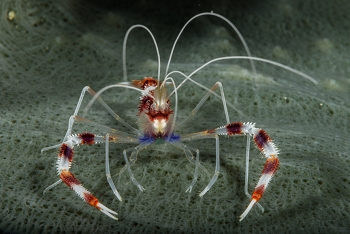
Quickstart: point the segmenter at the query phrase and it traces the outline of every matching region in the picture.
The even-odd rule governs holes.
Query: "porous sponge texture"
[[[350,21],[343,1],[321,2],[317,1],[297,2],[232,3],[224,1],[216,6],[205,5],[201,8],[189,7],[181,15],[168,12],[179,12],[180,7],[157,12],[150,2],[146,9],[142,3],[117,7],[106,1],[102,7],[90,2],[82,5],[73,1],[1,1],[0,44],[0,121],[1,127],[0,146],[0,230],[5,233],[70,233],[74,232],[119,233],[143,232],[200,233],[317,233],[345,233],[349,231],[350,197],[349,155],[350,147],[348,136],[350,130],[349,61],[345,56],[349,53],[347,29]],[[184,23],[197,12],[213,10],[227,17],[235,24],[247,41],[253,55],[277,61],[302,71],[316,78],[320,83],[316,86],[297,75],[263,63],[256,63],[257,75],[252,74],[249,62],[235,60],[215,63],[200,72],[192,78],[209,88],[218,81],[222,82],[227,100],[239,110],[229,107],[230,121],[254,122],[268,133],[280,150],[280,167],[260,203],[266,209],[263,214],[256,206],[242,222],[237,221],[250,201],[244,194],[245,146],[247,140],[243,137],[220,138],[220,175],[213,187],[202,199],[198,195],[211,179],[204,170],[199,169],[199,180],[191,193],[184,193],[193,177],[195,167],[186,158],[182,151],[170,145],[155,145],[142,150],[132,168],[135,177],[147,190],[140,192],[130,180],[128,173],[118,174],[125,164],[122,151],[135,145],[125,144],[110,144],[110,159],[112,177],[123,199],[121,203],[112,193],[105,176],[105,144],[75,147],[75,156],[71,171],[104,205],[117,212],[119,221],[114,221],[84,202],[62,183],[43,195],[42,190],[59,179],[55,168],[57,150],[40,153],[41,148],[61,143],[83,87],[87,85],[96,91],[105,86],[123,81],[122,62],[121,57],[125,32],[131,26],[138,23],[148,26],[154,34],[160,49],[163,75],[172,44]],[[221,56],[246,55],[238,37],[223,21],[212,17],[202,17],[189,25],[176,47],[170,70],[178,70],[188,74],[209,60]],[[157,58],[152,41],[145,30],[135,30],[127,42],[128,80],[141,79],[146,76],[157,76]],[[225,125],[226,121],[220,99],[211,96],[194,117],[178,130],[178,134],[197,132]],[[137,127],[139,93],[131,90],[114,89],[106,92],[102,97],[116,113],[133,126]],[[187,82],[179,91],[178,122],[186,118],[207,91]],[[215,167],[215,141],[210,139],[185,143],[200,150],[200,162],[213,176]],[[125,132],[130,132],[115,120],[96,102],[85,117]],[[255,147],[251,145],[249,192],[253,191],[262,170],[265,160]],[[103,130],[83,124],[75,124],[73,133],[88,131],[103,135]],[[88,93],[81,106],[85,107],[90,98]],[[173,76],[177,84],[184,79],[180,76]]]

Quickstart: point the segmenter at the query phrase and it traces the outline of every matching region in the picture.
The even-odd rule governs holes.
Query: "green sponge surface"
[[[272,1],[240,3],[220,0],[216,6],[207,1],[200,6],[182,3],[156,6],[154,2],[134,2],[119,6],[106,0],[100,5],[90,0],[84,4],[73,1],[3,1],[1,3],[0,40],[0,197],[0,230],[5,233],[142,233],[298,233],[349,233],[350,207],[350,116],[349,37],[350,21],[348,14],[349,4],[342,1]],[[199,170],[199,180],[191,193],[184,193],[193,178],[194,165],[189,162],[182,151],[170,145],[155,145],[142,150],[132,168],[134,175],[146,190],[142,193],[132,183],[127,173],[118,174],[125,164],[122,151],[133,146],[126,144],[110,145],[110,160],[112,177],[123,199],[121,203],[112,192],[105,177],[105,145],[77,146],[71,171],[102,203],[118,213],[119,221],[114,221],[84,202],[62,183],[43,195],[43,190],[59,179],[55,167],[57,149],[40,153],[41,148],[61,143],[83,87],[88,86],[97,91],[105,86],[123,81],[122,52],[124,35],[130,26],[140,23],[150,28],[157,40],[161,56],[161,79],[164,79],[165,68],[172,44],[181,28],[189,18],[198,13],[211,10],[224,15],[235,24],[247,41],[253,56],[274,60],[306,73],[319,81],[317,86],[297,75],[268,64],[256,62],[257,76],[253,74],[248,61],[233,60],[218,62],[207,67],[192,78],[210,89],[218,80],[223,83],[226,98],[236,109],[229,107],[230,121],[254,122],[268,133],[280,150],[280,166],[260,203],[265,209],[264,214],[256,206],[241,223],[237,220],[250,202],[244,193],[245,157],[246,138],[242,137],[220,138],[220,175],[211,190],[201,198],[197,194],[204,189],[210,179],[204,170]],[[201,17],[189,25],[176,46],[170,70],[178,70],[188,74],[206,62],[217,57],[247,55],[238,37],[226,23],[214,17]],[[157,58],[152,40],[145,30],[139,29],[132,32],[127,44],[127,62],[128,80],[141,79],[147,76],[157,77]],[[212,96],[186,125],[179,129],[178,134],[197,132],[226,125],[221,100]],[[132,126],[137,127],[139,92],[113,88],[101,96],[111,108]],[[184,120],[207,92],[188,81],[178,92],[179,99],[178,120]],[[215,140],[208,139],[185,143],[200,150],[200,162],[213,176],[215,165]],[[127,132],[126,128],[114,119],[96,102],[85,116],[93,121]],[[249,192],[253,191],[266,161],[252,144],[250,162]],[[73,134],[87,131],[99,134],[105,134],[99,129],[80,123],[74,125]],[[83,102],[83,108],[91,98],[87,95]],[[184,78],[174,75],[177,84]]]

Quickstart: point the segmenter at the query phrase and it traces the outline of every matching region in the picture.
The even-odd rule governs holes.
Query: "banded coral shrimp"
[[[294,73],[316,84],[316,80],[309,76],[294,69],[276,62],[251,56],[248,46],[236,27],[227,19],[220,15],[211,12],[196,15],[187,22],[179,33],[173,45],[167,64],[165,75],[161,82],[160,55],[156,41],[150,30],[142,25],[134,25],[126,33],[123,46],[123,60],[124,82],[107,86],[95,93],[88,85],[83,89],[74,113],[69,120],[68,128],[62,143],[41,149],[42,152],[59,147],[58,159],[56,165],[60,180],[45,189],[44,193],[58,184],[62,181],[87,203],[96,208],[111,218],[116,219],[117,213],[104,205],[90,192],[80,182],[69,170],[73,161],[74,147],[85,144],[89,145],[105,143],[106,161],[106,174],[107,180],[113,192],[121,202],[122,198],[119,193],[111,176],[109,161],[109,143],[129,143],[137,146],[124,149],[123,153],[125,164],[120,173],[128,171],[131,181],[142,191],[146,190],[134,176],[131,167],[136,161],[138,153],[153,143],[160,144],[170,144],[184,151],[186,158],[196,166],[191,184],[187,187],[186,192],[191,192],[198,179],[198,170],[201,169],[209,174],[207,170],[199,161],[200,150],[183,143],[189,141],[205,139],[215,139],[215,171],[206,187],[200,192],[199,197],[204,196],[217,181],[220,171],[220,153],[219,136],[247,135],[245,180],[244,193],[252,200],[240,217],[240,221],[244,219],[256,203],[263,212],[263,207],[258,203],[277,169],[279,164],[279,150],[265,130],[255,127],[255,123],[247,122],[230,122],[227,105],[235,110],[235,106],[226,101],[223,85],[217,81],[210,89],[191,78],[193,75],[214,62],[226,60],[249,60],[254,74],[256,73],[254,61],[269,63]],[[232,56],[220,57],[208,61],[188,75],[176,70],[168,72],[175,47],[186,26],[196,18],[209,15],[217,17],[223,20],[236,32],[245,48],[248,56]],[[158,59],[158,78],[146,77],[142,80],[128,81],[126,69],[126,45],[129,34],[134,28],[143,28],[151,35],[156,48]],[[106,90],[113,88],[118,88],[134,90],[141,93],[138,115],[139,130],[135,128],[113,111],[110,106],[100,97]],[[199,110],[211,95],[219,98],[222,102],[226,123],[219,123],[219,127],[194,133],[180,134],[178,132],[184,124],[194,117]],[[178,93],[180,89],[186,82],[190,82],[203,89],[207,90],[207,94],[202,98],[188,116],[177,124],[178,110]],[[250,137],[253,137],[255,144],[259,150],[267,159],[261,176],[251,196],[248,190],[248,181],[250,146]],[[96,99],[108,113],[122,125],[132,133],[127,133],[92,121],[84,117]],[[99,135],[89,132],[83,132],[76,134],[72,134],[74,122],[79,122],[99,129],[103,134]],[[82,115],[78,115],[86,92],[90,94],[92,98],[85,108]],[[171,76],[176,74],[182,76],[183,79],[178,85]],[[173,110],[170,100],[173,96],[175,100]],[[172,87],[172,91],[168,93],[167,88]],[[219,95],[214,91],[219,90]]]

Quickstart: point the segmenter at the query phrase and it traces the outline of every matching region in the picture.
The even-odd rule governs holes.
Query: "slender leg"
[[[72,117],[71,115],[72,121],[87,124],[91,126],[94,126],[101,130],[101,131],[109,133],[112,138],[113,134],[117,134],[118,137],[123,136],[123,138],[119,138],[120,139],[126,138],[130,139],[134,139],[135,142],[139,142],[138,141],[137,135],[133,134],[129,134],[104,125],[102,125],[87,119],[79,116],[73,115]],[[124,140],[123,142],[125,142]]]
[[[198,177],[198,167],[199,167],[205,171],[208,175],[210,178],[210,175],[206,168],[202,165],[200,164],[199,159],[199,150],[188,146],[178,141],[169,141],[171,144],[183,150],[184,151],[187,158],[190,162],[195,164],[195,171],[193,179],[191,183],[185,191],[190,193],[192,191],[193,187],[197,181]],[[193,159],[193,156],[191,150],[196,151],[196,160]]]
[[[249,172],[249,159],[250,143],[250,137],[248,134],[247,138],[246,151],[246,160],[245,177],[245,184],[244,191],[247,197],[250,198],[251,198],[251,196],[248,191]]]
[[[251,123],[234,122],[222,127],[207,131],[210,133],[215,133],[219,135],[226,135],[230,136],[238,134],[246,134],[253,137],[256,145],[260,151],[267,159],[261,176],[259,180],[251,197],[251,201],[246,209],[240,217],[240,221],[243,220],[250,211],[254,205],[260,200],[264,193],[269,183],[276,171],[278,167],[279,163],[278,155],[279,151],[267,133],[263,130],[255,127],[255,124]],[[248,161],[249,151],[246,156]],[[247,175],[246,178],[247,181]]]
[[[141,134],[139,130],[134,128],[125,121],[118,115],[103,101],[101,97],[98,97],[97,99],[100,103],[115,119],[126,127],[130,129],[134,134],[140,136]],[[83,93],[84,91],[88,91],[91,96],[93,97],[97,94],[89,87],[87,86],[83,89]],[[88,110],[84,110],[85,115],[87,111]],[[77,112],[78,112],[78,105],[76,111]],[[75,113],[76,116],[78,114],[76,113]]]
[[[219,89],[221,94],[221,98],[224,110],[225,116],[228,125],[230,122],[227,107],[226,99],[225,97],[223,88],[221,82],[217,82],[207,93],[201,100],[197,105],[191,112],[191,115],[190,115],[179,124],[176,127],[176,129],[179,129],[180,127],[194,116],[209,97],[209,96],[213,94],[215,90],[219,87]]]
[[[57,181],[46,188],[44,189],[43,194],[44,194],[52,188],[56,186],[57,185],[63,181],[61,179]]]
[[[92,96],[95,96],[96,93],[88,86],[85,86],[82,91],[75,110],[73,115],[70,117],[67,131],[64,138],[63,137],[62,143],[66,141],[69,135],[71,135],[73,125],[75,121],[83,122],[100,127],[102,129],[107,129],[107,131],[105,132],[121,133],[123,132],[121,132],[111,128],[98,124],[86,119],[82,118],[77,115],[79,111],[84,97],[86,92],[90,92],[88,93]],[[98,96],[98,100],[103,107],[118,121],[131,130],[134,134],[139,135],[141,135],[139,131],[128,124],[118,115],[99,97]],[[62,145],[60,144],[52,146],[43,148],[41,151],[41,153],[48,150],[56,148],[58,148]],[[122,134],[125,134],[126,136],[126,132]]]
[[[197,180],[198,176],[198,167],[199,167],[207,174],[209,178],[211,177],[209,172],[208,171],[204,166],[200,164],[199,160],[199,156],[200,152],[199,150],[194,148],[190,146],[186,146],[191,150],[196,152],[196,160],[195,162],[191,161],[193,164],[194,162],[196,166],[195,171],[194,178],[191,184],[186,191],[187,192],[191,192],[192,189]]]
[[[219,148],[219,139],[218,135],[214,135],[216,142],[216,163],[215,170],[214,174],[212,178],[206,187],[200,194],[199,196],[202,197],[206,192],[210,190],[210,189],[216,181],[218,177],[220,168]]]
[[[88,86],[85,86],[82,91],[75,110],[73,116],[70,117],[69,122],[68,128],[65,136],[63,140],[63,142],[66,141],[67,137],[70,135],[71,135],[72,128],[74,121],[74,116],[77,116],[79,111],[81,107],[82,102],[86,92],[87,92],[93,97],[94,97],[96,93]],[[103,98],[98,97],[97,99],[104,108],[118,121],[126,127],[130,129],[135,135],[140,135],[140,132],[127,123],[109,107],[102,99]],[[87,113],[85,112],[84,112],[85,114]]]
[[[109,137],[110,137],[108,133],[106,135],[106,150],[105,148],[106,154],[106,174],[107,180],[113,192],[120,201],[122,201],[122,198],[117,190],[111,177],[110,171],[109,160]]]
[[[198,177],[198,173],[199,157],[199,150],[197,150],[196,153],[195,169],[195,172],[194,177],[191,183],[188,187],[185,192],[189,192],[189,193],[191,192],[193,187],[197,181]]]
[[[245,177],[245,184],[244,191],[246,195],[250,200],[252,198],[251,194],[249,194],[248,189],[249,170],[249,159],[250,143],[250,137],[251,136],[247,135],[246,153],[246,160]],[[264,210],[263,206],[259,203],[258,202],[256,203],[261,210],[263,213],[264,211]]]
[[[153,143],[154,140],[150,140],[152,141],[147,141],[143,142],[139,145],[135,147],[127,149],[123,151],[124,158],[126,162],[126,164],[122,170],[121,169],[120,174],[124,172],[125,169],[127,169],[129,173],[130,178],[135,185],[141,190],[139,191],[144,191],[145,189],[144,187],[140,185],[140,184],[136,179],[133,174],[131,170],[131,165],[132,165],[136,162],[137,158],[137,154],[143,149],[152,143]],[[130,161],[128,160],[127,153],[127,152],[132,151],[130,159]]]
[[[199,196],[203,196],[206,192],[210,190],[210,189],[216,181],[218,177],[220,168],[219,147],[219,138],[217,134],[215,133],[208,133],[208,131],[204,131],[204,132],[195,133],[191,134],[188,134],[181,136],[181,140],[184,141],[196,140],[201,139],[211,138],[215,138],[216,142],[216,164],[214,174],[210,181],[206,187],[200,194]],[[189,158],[191,162],[192,160],[193,162],[192,155],[193,154],[189,154],[192,156],[188,156],[188,153],[186,153],[185,149],[187,149],[186,145],[180,142],[169,142],[172,144],[179,147],[180,148],[184,149],[184,150],[188,159]],[[199,162],[195,162],[195,164],[200,166],[204,168]],[[195,178],[193,179],[196,179],[196,171],[195,174]]]

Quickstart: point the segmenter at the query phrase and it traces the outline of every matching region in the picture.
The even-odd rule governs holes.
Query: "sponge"
[[[349,139],[350,99],[348,30],[350,21],[347,16],[348,3],[341,1],[285,1],[279,2],[273,1],[237,3],[233,1],[203,2],[201,6],[172,4],[157,6],[153,1],[141,2],[133,1],[119,5],[106,1],[99,4],[91,0],[84,3],[73,1],[15,1],[3,0],[1,4],[0,39],[0,122],[1,126],[0,141],[0,230],[4,233],[134,233],[299,233],[345,233],[349,231],[350,207],[350,148]],[[133,184],[127,172],[119,173],[125,164],[123,150],[135,146],[128,144],[110,144],[110,161],[112,177],[124,201],[120,202],[111,190],[105,176],[105,144],[76,147],[71,172],[105,205],[118,213],[118,221],[111,219],[85,203],[62,183],[43,194],[44,189],[58,180],[55,164],[58,152],[54,150],[39,153],[43,147],[60,144],[67,130],[69,118],[74,112],[82,89],[87,85],[96,91],[108,85],[123,82],[122,53],[124,35],[130,26],[141,23],[150,28],[158,42],[161,58],[161,78],[163,78],[170,50],[178,32],[188,19],[199,12],[209,10],[220,13],[231,20],[246,39],[253,56],[274,60],[306,73],[319,81],[318,86],[295,74],[269,64],[255,62],[257,74],[252,73],[249,61],[231,60],[214,63],[191,77],[209,89],[218,81],[222,82],[229,107],[230,121],[254,122],[268,133],[280,150],[280,166],[260,203],[265,209],[264,213],[256,206],[241,223],[239,217],[250,202],[244,193],[246,138],[242,137],[220,138],[220,172],[218,180],[202,199],[198,195],[211,180],[205,171],[199,168],[199,179],[190,194],[184,192],[192,180],[195,168],[182,151],[170,145],[153,145],[141,151],[132,169],[135,177],[146,190],[142,192]],[[238,37],[224,21],[210,17],[204,17],[193,21],[184,32],[175,49],[170,68],[189,74],[204,63],[217,57],[247,55]],[[152,40],[145,30],[135,30],[131,34],[126,45],[128,81],[148,76],[157,77],[157,57]],[[203,131],[226,125],[221,99],[211,96],[191,120],[179,129],[179,134]],[[112,109],[132,126],[137,127],[139,95],[137,91],[116,88],[105,92],[101,97]],[[187,81],[178,91],[179,99],[178,121],[185,120],[207,91]],[[200,162],[212,176],[215,169],[215,141],[210,139],[185,143],[200,151]],[[113,119],[97,101],[84,117],[124,132],[130,131]],[[248,192],[252,192],[262,171],[265,160],[253,144],[250,149],[250,166]],[[77,122],[72,133],[87,131],[102,135],[101,129]],[[177,84],[184,78],[179,75],[173,75]],[[86,94],[82,106],[86,106],[90,98]]]

